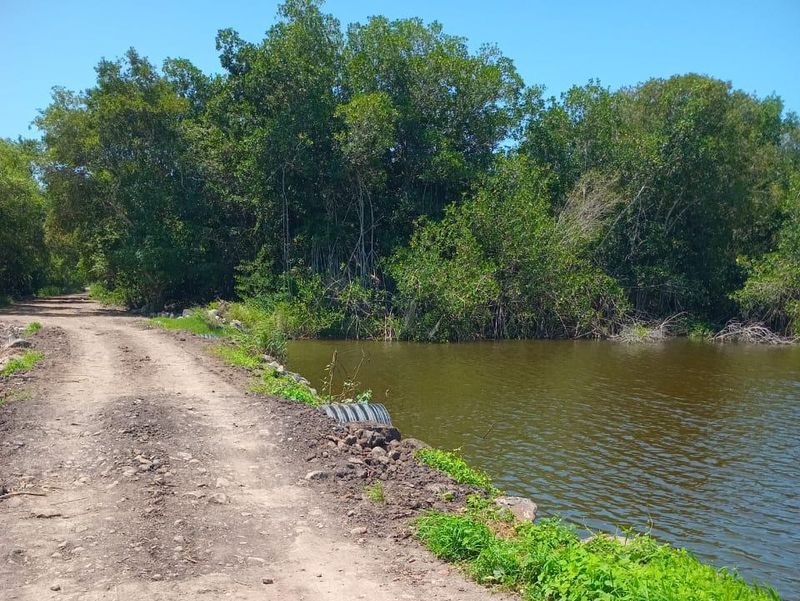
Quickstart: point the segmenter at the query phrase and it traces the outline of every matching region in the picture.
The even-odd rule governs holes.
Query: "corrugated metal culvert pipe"
[[[344,404],[330,404],[320,406],[320,410],[324,411],[328,416],[336,420],[340,423],[365,422],[365,421],[378,423],[391,426],[392,424],[389,412],[383,404],[373,403],[348,403]]]

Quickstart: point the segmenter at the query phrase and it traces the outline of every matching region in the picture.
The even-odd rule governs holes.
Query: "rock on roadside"
[[[519,521],[523,522],[528,521],[532,522],[535,521],[538,507],[534,502],[524,497],[512,496],[500,496],[495,499],[495,504],[501,508],[509,510],[514,517]]]

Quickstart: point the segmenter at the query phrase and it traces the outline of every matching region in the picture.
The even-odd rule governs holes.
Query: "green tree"
[[[636,311],[657,317],[684,309],[717,320],[734,310],[727,296],[741,284],[743,274],[735,257],[767,240],[778,204],[773,185],[782,179],[777,152],[784,125],[780,101],[774,98],[759,99],[732,89],[731,84],[696,74],[656,80],[612,93],[594,83],[568,92],[560,102],[533,106],[521,151],[556,174],[553,203],[557,211],[589,172],[618,182],[618,193],[609,196],[618,214],[596,249],[599,262],[625,289]]]
[[[87,277],[120,290],[128,302],[159,307],[168,299],[202,296],[225,289],[234,266],[225,264],[226,252],[219,250],[225,236],[224,212],[218,211],[207,200],[204,183],[190,157],[185,125],[196,110],[170,79],[159,74],[148,61],[131,49],[123,61],[102,61],[97,68],[97,85],[80,95],[57,89],[52,103],[37,120],[48,151],[43,172],[52,204],[52,226],[54,234],[72,238],[80,254],[82,268]]]
[[[46,204],[39,185],[33,175],[32,167],[37,154],[35,144],[0,139],[0,295],[25,295],[36,291],[43,283],[47,262],[47,254],[44,241],[44,226],[46,214]]]
[[[571,226],[554,218],[550,210],[549,183],[547,175],[522,157],[499,160],[496,173],[487,178],[465,203],[449,207],[442,222],[423,223],[413,236],[409,248],[398,251],[392,259],[390,270],[396,281],[410,336],[421,339],[452,339],[523,337],[575,337],[608,335],[627,308],[622,292],[613,280],[592,263],[586,242],[590,237],[568,235]]]
[[[742,289],[735,292],[732,297],[738,302],[745,317],[763,321],[782,333],[800,336],[800,171],[794,175],[782,205],[782,223],[777,233],[776,247],[755,260],[742,259],[749,275]]]

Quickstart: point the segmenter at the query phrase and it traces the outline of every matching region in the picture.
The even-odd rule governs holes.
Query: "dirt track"
[[[148,327],[146,321],[75,296],[21,304],[0,313],[0,320],[23,324],[35,320],[44,324],[42,342],[48,359],[32,378],[32,395],[0,407],[0,484],[14,490],[43,491],[47,496],[16,496],[0,501],[0,599],[166,600],[171,599],[341,599],[345,600],[454,599],[478,600],[493,596],[436,560],[415,544],[396,545],[381,533],[381,524],[364,524],[370,531],[360,543],[341,514],[341,504],[302,478],[308,468],[287,451],[291,438],[264,399],[251,396],[196,344],[181,344],[176,337]]]

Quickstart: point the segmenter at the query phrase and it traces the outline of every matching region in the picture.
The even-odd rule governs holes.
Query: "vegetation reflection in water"
[[[800,596],[800,581],[794,567],[800,563],[800,508],[796,484],[800,476],[800,446],[794,434],[800,424],[800,349],[736,345],[724,346],[678,341],[655,345],[626,345],[603,342],[533,341],[439,345],[318,340],[292,342],[289,346],[289,365],[319,385],[334,349],[343,375],[362,362],[358,376],[363,386],[373,389],[374,399],[387,404],[400,431],[442,448],[459,448],[470,463],[489,472],[499,487],[534,498],[545,514],[557,514],[583,527],[610,530],[631,526],[688,549],[717,566],[736,566],[746,578],[771,583],[786,599]]]

